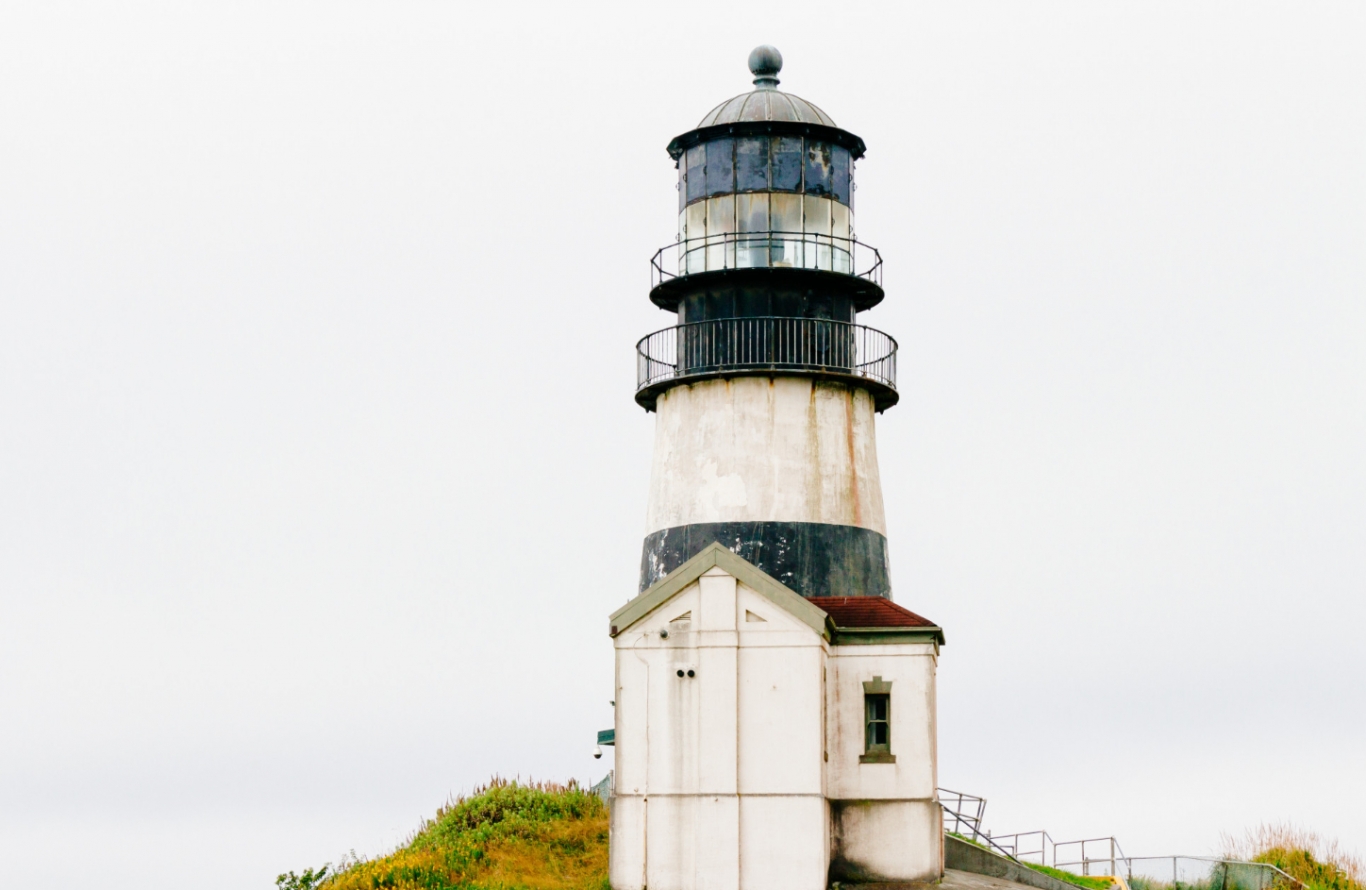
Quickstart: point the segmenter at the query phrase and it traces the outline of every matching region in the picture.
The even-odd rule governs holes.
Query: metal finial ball
[[[748,59],[749,70],[757,77],[768,78],[772,77],[780,72],[783,64],[782,56],[778,49],[769,45],[761,45],[752,50]]]

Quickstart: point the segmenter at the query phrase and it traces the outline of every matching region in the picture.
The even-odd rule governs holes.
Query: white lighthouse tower
[[[656,414],[656,435],[639,590],[610,620],[616,653],[616,765],[611,846],[613,890],[823,890],[831,883],[898,883],[935,880],[942,874],[942,823],[936,795],[935,671],[943,635],[940,627],[893,602],[875,439],[875,415],[896,404],[896,343],[890,336],[857,323],[857,314],[883,300],[880,255],[854,238],[853,177],[865,144],[811,103],[777,89],[781,55],[763,46],[749,56],[755,88],[720,105],[667,147],[679,170],[679,241],[654,256],[652,302],[677,315],[677,323],[640,341],[637,402]]]

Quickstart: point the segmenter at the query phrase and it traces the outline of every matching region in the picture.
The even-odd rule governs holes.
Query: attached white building
[[[900,882],[936,880],[942,872],[942,825],[936,790],[935,674],[942,630],[882,597],[803,598],[720,545],[714,543],[611,616],[616,656],[616,768],[611,841],[611,885],[616,890],[823,890],[832,882]]]

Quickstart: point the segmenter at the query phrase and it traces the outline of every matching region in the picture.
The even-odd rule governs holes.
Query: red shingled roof
[[[902,607],[883,597],[871,596],[853,597],[820,597],[809,600],[829,615],[837,628],[849,628],[936,627],[935,623]]]

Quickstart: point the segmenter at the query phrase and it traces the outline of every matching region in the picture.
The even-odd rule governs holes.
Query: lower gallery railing
[[[895,389],[897,341],[883,332],[862,325],[826,319],[759,317],[722,319],[683,324],[652,333],[638,343],[638,390],[667,380],[730,371],[761,370],[792,370],[860,377]]]

